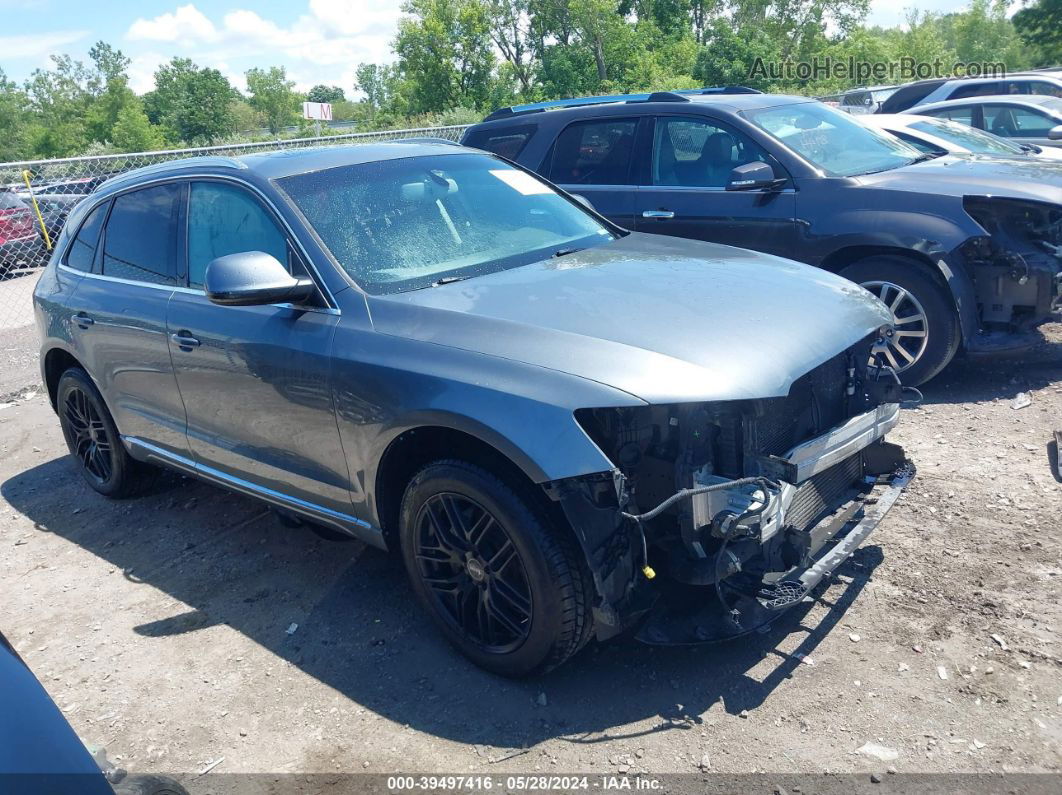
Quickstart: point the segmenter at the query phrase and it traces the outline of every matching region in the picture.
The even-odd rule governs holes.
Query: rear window
[[[70,267],[85,272],[91,271],[95,252],[104,218],[110,203],[106,202],[93,210],[86,219],[72,242],[67,254],[65,264]]]
[[[165,285],[176,285],[175,251],[178,211],[181,185],[167,184],[120,195],[115,200],[104,234],[103,273],[108,276]]]
[[[631,180],[629,173],[635,138],[637,119],[609,119],[570,124],[561,134],[555,143],[549,179],[558,184],[592,184],[607,185],[630,184]]]
[[[537,128],[533,125],[516,126],[499,129],[488,129],[472,131],[465,138],[463,145],[488,151],[510,160],[515,160],[527,145]]]

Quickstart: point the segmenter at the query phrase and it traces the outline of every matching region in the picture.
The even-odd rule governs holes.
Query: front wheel
[[[580,649],[589,638],[591,581],[573,538],[552,524],[531,495],[472,463],[455,460],[432,462],[417,474],[406,489],[402,504],[399,528],[403,557],[414,591],[446,637],[469,659],[491,672],[513,677],[545,672],[561,664]]]
[[[881,300],[893,315],[893,333],[875,343],[872,353],[894,369],[904,384],[916,386],[928,381],[936,375],[951,361],[959,347],[960,331],[954,302],[949,291],[926,272],[924,267],[903,257],[889,256],[875,256],[860,261],[842,270],[840,275],[863,286]]]

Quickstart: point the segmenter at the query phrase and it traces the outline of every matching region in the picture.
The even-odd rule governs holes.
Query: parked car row
[[[10,274],[42,266],[50,255],[41,227],[42,222],[50,240],[54,241],[58,236],[71,209],[80,201],[113,175],[104,174],[92,176],[43,181],[33,186],[32,192],[22,183],[13,183],[0,186],[0,279]],[[34,198],[41,216],[39,221],[33,209]]]
[[[997,157],[925,151],[820,102],[727,88],[558,101],[505,108],[466,130],[462,145],[425,139],[248,156],[193,158],[130,172],[105,183],[72,209],[34,294],[44,381],[72,456],[87,484],[108,497],[130,497],[161,465],[258,498],[295,523],[400,552],[416,595],[446,638],[475,663],[506,676],[539,673],[562,664],[589,641],[631,631],[648,644],[686,644],[738,637],[764,628],[807,595],[866,539],[915,473],[901,448],[885,441],[905,401],[957,354],[1024,344],[1062,302],[1062,166],[1027,154]]]
[[[877,294],[892,309],[894,330],[875,343],[875,352],[914,386],[934,377],[961,349],[972,353],[1026,345],[1038,338],[1033,329],[1051,316],[1062,292],[1062,167],[1045,159],[1033,161],[1026,157],[968,158],[913,146],[814,100],[765,94],[660,93],[627,100],[586,100],[581,106],[557,108],[550,102],[504,109],[466,131],[463,143],[502,154],[588,200],[615,224],[636,230],[729,244],[803,261],[849,278]]]
[[[747,249],[631,231],[614,224],[526,169],[455,143],[408,141],[228,158],[192,158],[129,173],[106,183],[72,211],[34,294],[44,381],[74,461],[88,485],[110,498],[134,495],[161,465],[255,497],[333,537],[351,537],[401,552],[415,593],[446,637],[475,663],[506,676],[538,673],[561,664],[591,640],[630,631],[652,644],[704,642],[756,632],[801,600],[867,537],[913,475],[901,449],[883,439],[898,420],[902,389],[893,368],[871,354],[893,330],[890,310],[867,291],[827,271]],[[608,173],[624,126],[613,124],[558,145],[557,167],[579,175]],[[675,160],[658,164],[676,183],[703,168],[689,153],[705,143],[697,128],[673,129]]]

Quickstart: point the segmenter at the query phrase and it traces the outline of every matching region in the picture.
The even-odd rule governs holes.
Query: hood
[[[785,396],[794,380],[892,320],[889,312],[874,296],[853,283],[816,268],[738,248],[668,237],[631,233],[621,239],[577,253],[447,285],[368,299],[376,331],[501,357],[590,379],[654,403]]]
[[[1048,158],[1008,157],[980,157],[953,155],[946,155],[934,159],[875,174],[858,177],[860,184],[881,188],[960,197],[970,195],[1004,197],[1062,204],[1062,162]]]

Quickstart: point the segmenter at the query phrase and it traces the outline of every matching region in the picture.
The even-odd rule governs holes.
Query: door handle
[[[94,324],[94,320],[90,316],[83,312],[79,312],[74,317],[74,321],[80,329],[85,329]]]
[[[170,335],[170,340],[183,350],[190,350],[197,347],[201,344],[199,340],[191,336],[190,332],[182,330],[182,331]]]
[[[669,219],[674,218],[675,214],[673,211],[663,210],[647,210],[642,212],[642,217],[649,219]]]

